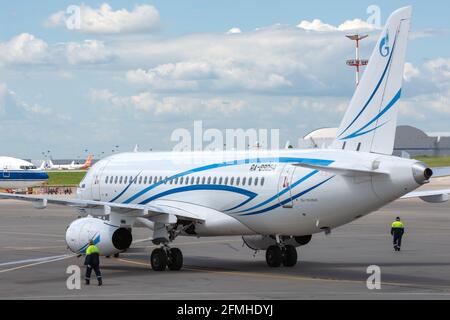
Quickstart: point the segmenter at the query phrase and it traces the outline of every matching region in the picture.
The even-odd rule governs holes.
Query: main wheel
[[[151,265],[153,270],[158,271],[163,271],[166,269],[167,263],[167,255],[164,249],[158,248],[159,249],[154,249],[151,255]]]
[[[282,252],[280,248],[280,247],[273,245],[266,250],[266,261],[269,267],[278,267],[281,265],[282,261]]]
[[[181,250],[177,248],[171,248],[169,251],[168,259],[167,264],[169,269],[173,271],[177,271],[181,269],[183,265],[183,256]]]
[[[292,267],[296,265],[297,261],[297,252],[295,247],[291,245],[286,245],[283,249],[283,265],[287,267]]]

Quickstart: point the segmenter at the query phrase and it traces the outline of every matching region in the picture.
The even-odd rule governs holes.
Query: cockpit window
[[[20,166],[20,169],[25,170],[30,170],[37,169],[37,167],[33,165],[26,165],[28,166],[23,165],[25,166]]]

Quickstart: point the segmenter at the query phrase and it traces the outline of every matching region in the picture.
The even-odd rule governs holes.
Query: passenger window
[[[195,181],[195,177],[191,177],[191,185],[193,185]]]
[[[200,184],[200,177],[197,177],[196,182],[197,185]]]
[[[208,179],[207,184],[211,184],[211,177],[208,177]]]
[[[151,175],[148,179],[148,184],[152,184],[153,177]]]
[[[231,177],[230,182],[231,187],[234,183],[234,177]]]
[[[263,176],[261,179],[260,185],[263,186],[265,181],[265,179]]]
[[[228,185],[228,177],[225,177],[224,184],[224,185]]]
[[[206,177],[202,177],[202,184],[205,184],[206,180]]]
[[[245,186],[246,182],[246,177],[243,177],[242,181],[242,185]]]
[[[236,186],[239,186],[240,182],[240,177],[237,177],[236,182]]]
[[[122,184],[123,177],[121,176],[120,175],[119,184]]]
[[[220,185],[222,185],[223,178],[221,177],[220,176],[218,183]]]
[[[137,183],[142,184],[142,176],[139,177],[139,182]]]
[[[128,176],[125,176],[124,183],[125,184],[127,184]]]
[[[182,185],[184,181],[184,177],[180,177],[180,185]]]
[[[147,176],[145,176],[144,179],[143,183],[146,184],[147,184]]]
[[[248,181],[248,185],[251,186],[252,184],[252,177],[249,177]]]
[[[109,183],[108,182],[108,176],[106,176],[105,180],[105,184]]]
[[[213,184],[216,184],[217,180],[217,177],[214,177],[213,180]]]
[[[259,185],[258,184],[258,177],[256,177],[254,183],[255,186]]]
[[[112,176],[111,175],[109,183],[112,184],[113,182],[114,177]]]

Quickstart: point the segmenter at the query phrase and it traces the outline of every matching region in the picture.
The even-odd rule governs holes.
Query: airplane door
[[[10,170],[9,172],[8,167],[5,166],[3,170],[3,178],[9,178],[10,176]]]
[[[286,164],[283,168],[279,178],[278,185],[278,195],[279,193],[278,199],[280,203],[284,203],[282,208],[293,208],[293,203],[291,185],[294,172],[296,168],[290,164]],[[279,194],[286,190],[287,188],[287,191],[282,194]]]
[[[91,186],[92,194],[92,199],[95,200],[100,201],[101,199],[101,188],[103,173],[109,161],[104,161],[100,167],[93,169],[96,171],[93,173],[92,180],[92,188]]]

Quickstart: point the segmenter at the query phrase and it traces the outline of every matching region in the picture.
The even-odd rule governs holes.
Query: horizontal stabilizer
[[[418,191],[409,193],[400,198],[402,199],[419,198],[424,201],[426,202],[433,203],[440,203],[448,201],[450,197],[450,189],[442,189],[440,190]]]
[[[437,168],[432,168],[433,174],[432,178],[436,178],[450,176],[450,167],[439,167]]]
[[[378,170],[369,169],[364,167],[358,167],[357,165],[351,166],[343,166],[335,164],[328,166],[317,165],[313,164],[299,163],[295,163],[294,166],[295,166],[322,171],[340,175],[352,176],[371,175],[377,175],[381,174],[388,175],[389,173],[384,171]]]

